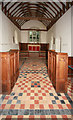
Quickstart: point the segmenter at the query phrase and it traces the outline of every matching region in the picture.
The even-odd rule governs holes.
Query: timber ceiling
[[[20,29],[21,29],[21,26],[26,22],[30,20],[38,20],[43,23],[46,27],[46,30],[50,29],[55,22],[70,8],[73,4],[73,2],[62,2],[59,0],[58,1],[60,2],[54,2],[52,1],[54,0],[50,0],[53,2],[6,2],[2,2],[2,10],[9,19]]]

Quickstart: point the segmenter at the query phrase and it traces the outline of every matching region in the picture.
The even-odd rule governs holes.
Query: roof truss
[[[60,1],[62,0],[57,0],[59,1],[58,3],[54,2],[52,1],[54,0],[50,0],[53,2],[33,2],[35,3],[29,2],[8,2],[4,4],[2,1],[2,10],[9,19],[20,29],[21,29],[21,26],[26,22],[30,20],[38,20],[42,22],[46,27],[47,30],[51,28],[54,23],[70,8],[73,4],[73,2],[68,2],[64,3]]]

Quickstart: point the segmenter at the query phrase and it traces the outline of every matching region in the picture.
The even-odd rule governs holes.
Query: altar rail
[[[53,51],[49,50],[48,53],[48,73],[51,80],[55,89],[56,89],[56,92],[60,93],[58,92],[63,92],[63,93],[67,92],[67,85],[68,71],[68,57],[67,53],[60,53]]]

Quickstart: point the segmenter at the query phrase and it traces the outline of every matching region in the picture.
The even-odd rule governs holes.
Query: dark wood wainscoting
[[[1,88],[3,89],[0,89],[0,93],[5,94],[10,94],[11,91],[19,75],[19,51],[17,50],[11,50],[8,52],[0,52],[0,65],[1,63],[0,68],[0,80]]]
[[[40,44],[40,50],[38,51],[39,53],[39,57],[46,57],[46,61],[48,58],[48,53],[49,47],[49,43],[19,43],[20,55],[20,57],[29,57],[29,52],[30,52],[28,48],[29,45],[33,45],[36,46],[34,45],[39,46]],[[34,52],[35,52],[35,51],[34,50]]]
[[[23,50],[23,51],[27,51],[28,49],[28,45],[40,45],[40,51],[45,51],[49,49],[49,43],[19,43],[19,47],[20,51]]]

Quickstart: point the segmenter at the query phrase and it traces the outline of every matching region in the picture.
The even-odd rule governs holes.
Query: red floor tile
[[[41,96],[37,97],[40,99],[38,100],[43,100],[43,97]]]
[[[30,99],[33,100],[34,100],[34,96],[30,96]]]
[[[7,104],[2,104],[2,109],[4,109],[6,105]]]
[[[63,108],[61,104],[58,104],[59,109],[63,109]]]
[[[35,105],[36,104],[39,104],[39,100],[34,100]]]
[[[53,109],[53,105],[51,104],[49,104],[49,108],[52,109]]]
[[[39,108],[42,109],[44,109],[44,105],[43,104],[39,104]]]
[[[10,107],[10,109],[14,109],[15,108],[15,104],[12,104]]]
[[[21,104],[20,109],[25,109],[25,104]]]
[[[30,109],[34,109],[34,104],[30,104]]]
[[[68,108],[68,109],[72,109],[71,105],[70,104],[66,104]]]

